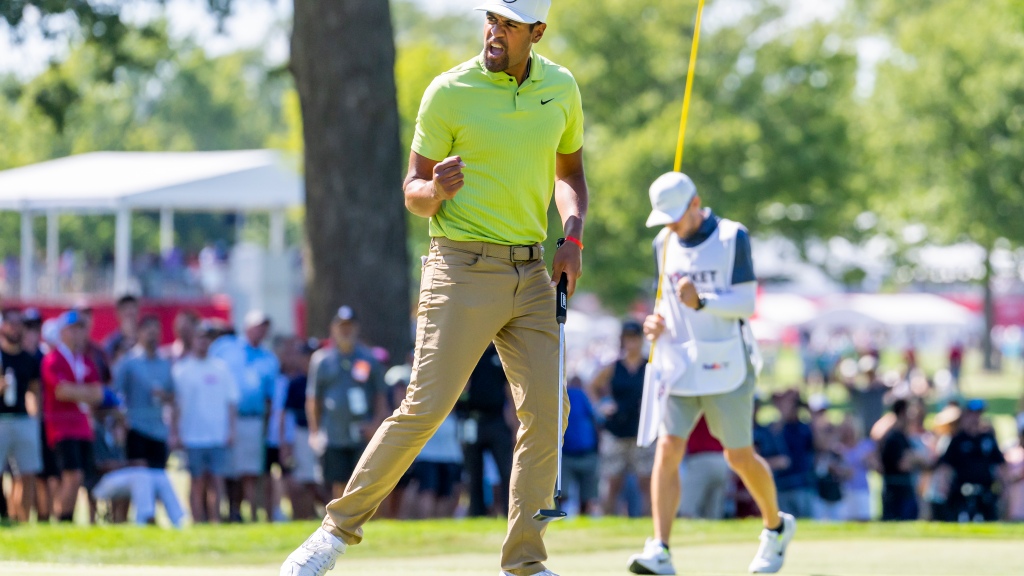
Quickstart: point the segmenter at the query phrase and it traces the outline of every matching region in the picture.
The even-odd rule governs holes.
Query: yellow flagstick
[[[681,168],[684,150],[686,129],[699,43],[702,16],[705,0],[699,0],[686,80],[682,110],[674,164],[674,171],[679,172]],[[658,272],[658,281],[654,308],[656,312],[662,296],[663,282],[663,276],[661,272],[664,268],[666,250],[663,246],[661,262]],[[648,364],[653,362],[656,341],[652,341],[649,353]]]
[[[684,150],[685,136],[688,115],[698,50],[701,26],[702,16],[705,0],[699,0],[696,19],[695,28],[688,68],[680,125],[677,144],[674,166],[674,171],[679,172],[681,168]]]

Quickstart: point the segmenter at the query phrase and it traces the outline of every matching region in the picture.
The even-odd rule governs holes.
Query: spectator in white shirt
[[[189,470],[192,480],[190,498],[193,522],[220,522],[220,503],[224,496],[224,478],[230,462],[229,448],[234,440],[239,392],[234,376],[223,361],[208,355],[214,325],[203,322],[196,333],[192,353],[174,365],[173,374],[177,407],[173,424],[174,435],[187,452]]]

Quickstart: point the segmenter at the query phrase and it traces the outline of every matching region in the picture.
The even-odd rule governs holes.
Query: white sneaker
[[[796,520],[792,515],[780,512],[779,516],[783,523],[783,530],[781,534],[775,531],[764,529],[760,536],[761,543],[755,557],[749,566],[749,573],[777,573],[782,567],[787,547],[795,534],[796,526]]]
[[[643,553],[632,555],[629,560],[629,571],[636,574],[661,575],[672,575],[676,574],[671,558],[669,550],[658,541],[650,537],[646,541]]]
[[[316,530],[301,546],[291,553],[281,567],[280,576],[322,576],[328,571],[334,568],[337,557],[345,552],[347,545],[340,539],[321,527]]]

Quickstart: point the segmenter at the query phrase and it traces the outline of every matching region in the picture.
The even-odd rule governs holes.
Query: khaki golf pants
[[[389,494],[425,444],[453,408],[484,350],[493,339],[509,380],[519,420],[510,486],[508,528],[501,555],[501,568],[518,576],[528,576],[545,570],[546,550],[542,540],[546,523],[532,519],[537,510],[552,508],[559,438],[557,393],[558,379],[558,326],[555,319],[555,292],[538,247],[533,250],[534,261],[512,261],[530,257],[530,250],[479,243],[460,243],[436,238],[423,267],[418,311],[414,361],[410,385],[402,405],[379,427],[358,463],[342,497],[329,503],[323,527],[350,544],[358,544],[363,538],[362,525],[370,519],[383,499]],[[568,419],[568,398],[563,393],[564,421]]]

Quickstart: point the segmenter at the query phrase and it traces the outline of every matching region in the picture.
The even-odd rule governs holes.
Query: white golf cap
[[[531,24],[538,22],[546,22],[551,3],[550,0],[490,0],[476,7],[475,10],[490,12],[516,21]]]
[[[270,318],[261,310],[256,310],[251,310],[245,315],[243,323],[246,329],[271,323]]]
[[[651,204],[653,209],[646,223],[647,227],[663,226],[678,221],[686,211],[697,192],[695,185],[689,177],[679,172],[670,172],[661,176],[652,183],[649,190]]]

